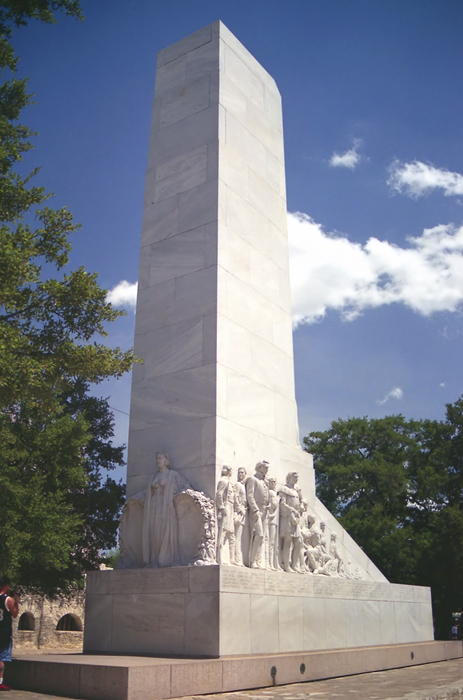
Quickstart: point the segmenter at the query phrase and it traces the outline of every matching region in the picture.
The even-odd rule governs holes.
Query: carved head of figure
[[[286,477],[286,485],[291,488],[294,488],[298,480],[298,473],[296,472],[289,472]]]
[[[324,533],[326,528],[326,526],[325,522],[321,521],[320,524],[320,529],[322,533]]]
[[[262,461],[257,463],[255,467],[256,474],[260,476],[262,479],[265,478],[269,468],[269,463],[265,460]]]
[[[243,483],[246,477],[246,471],[243,467],[239,468],[237,474],[237,481]]]
[[[336,541],[336,533],[332,533],[330,537],[331,541],[334,542]]]
[[[315,521],[316,520],[314,516],[308,513],[307,516],[307,523],[309,528],[310,528],[314,525]]]
[[[221,475],[227,477],[231,477],[232,473],[232,469],[230,466],[224,465],[223,464]]]
[[[275,491],[277,482],[275,478],[273,477],[269,477],[267,481],[268,487],[270,490]]]
[[[170,468],[170,460],[167,454],[163,453],[156,453],[156,464],[159,471],[164,471]]]

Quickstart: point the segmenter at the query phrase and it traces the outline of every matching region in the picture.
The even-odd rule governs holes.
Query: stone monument
[[[144,362],[134,368],[131,402],[126,506],[121,523],[121,569],[88,574],[84,650],[92,652],[211,656],[284,652],[425,641],[433,638],[430,589],[390,584],[315,496],[312,459],[299,445],[295,399],[281,100],[275,81],[221,22],[215,22],[159,53],[145,197],[134,351]]]

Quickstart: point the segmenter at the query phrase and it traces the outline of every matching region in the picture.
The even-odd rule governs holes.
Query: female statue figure
[[[170,460],[166,454],[156,453],[156,464],[158,469],[145,493],[142,548],[144,565],[152,567],[172,566],[179,562],[178,528],[178,521],[174,503],[174,496],[181,491],[191,488],[187,481],[177,472],[170,468]]]

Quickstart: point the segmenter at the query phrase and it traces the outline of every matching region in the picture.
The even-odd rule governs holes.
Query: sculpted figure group
[[[359,571],[353,571],[349,563],[345,564],[339,554],[336,543],[336,533],[331,533],[329,543],[325,522],[320,522],[317,527],[315,518],[308,513],[308,505],[297,486],[298,475],[295,471],[287,474],[285,484],[278,486],[276,479],[268,475],[269,464],[266,460],[256,463],[255,473],[247,478],[244,468],[238,468],[236,483],[232,481],[232,467],[223,466],[216,493],[217,533],[216,550],[217,563],[264,569],[348,578],[360,578]]]
[[[360,579],[360,572],[352,570],[350,562],[345,564],[338,552],[335,532],[328,537],[325,522],[316,523],[315,517],[308,512],[308,504],[298,487],[298,473],[293,471],[287,474],[285,484],[278,484],[276,479],[268,475],[269,463],[264,460],[257,463],[253,475],[247,476],[245,468],[238,468],[236,482],[232,477],[232,467],[223,465],[214,501],[201,492],[195,491],[183,476],[172,468],[168,455],[159,452],[156,456],[157,470],[145,489],[127,500],[120,526],[121,554],[121,566],[130,568],[139,566],[160,567],[189,563],[199,565],[219,563],[262,569]],[[198,528],[196,545],[191,559],[189,554],[182,553],[182,537],[179,538],[179,513],[180,499],[188,498],[200,514],[201,527],[196,519],[192,529]],[[184,537],[191,541],[190,525],[183,519]]]

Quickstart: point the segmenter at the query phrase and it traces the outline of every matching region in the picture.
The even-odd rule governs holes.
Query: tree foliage
[[[437,635],[447,637],[451,622],[450,612],[463,609],[463,555],[461,545],[463,538],[463,398],[447,406],[446,420],[407,420],[400,414],[379,419],[355,418],[334,421],[329,430],[311,433],[304,441],[306,449],[314,455],[318,496],[389,579],[394,582],[431,586]]]
[[[8,75],[0,87],[0,326],[0,546],[0,570],[22,584],[49,592],[77,582],[85,569],[97,565],[101,549],[113,546],[124,488],[103,474],[123,462],[122,448],[112,446],[113,420],[107,401],[90,396],[90,385],[127,372],[133,361],[132,353],[111,348],[95,338],[106,333],[106,325],[121,315],[106,302],[106,291],[99,286],[96,276],[82,267],[69,271],[70,236],[77,228],[68,209],[54,209],[45,205],[50,195],[34,183],[38,168],[24,175],[16,167],[31,147],[32,131],[18,122],[21,112],[31,99],[25,81],[14,77],[18,60],[10,43],[12,27],[26,25],[31,18],[53,23],[57,10],[78,18],[81,12],[77,0],[3,0],[0,4],[0,69]]]

